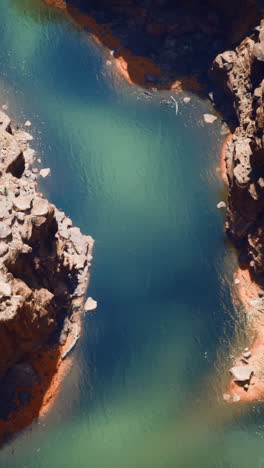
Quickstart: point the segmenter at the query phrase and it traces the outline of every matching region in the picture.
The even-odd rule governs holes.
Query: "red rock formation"
[[[260,218],[264,207],[264,141],[263,133],[264,129],[264,79],[264,19],[253,35],[247,38],[233,51],[227,51],[217,57],[213,63],[212,74],[218,85],[223,86],[227,94],[233,101],[239,124],[234,133],[226,154],[226,163],[229,186],[229,203],[226,227],[229,234],[236,242],[247,241],[249,256],[254,255],[251,251],[252,236],[255,237],[262,222]],[[251,267],[258,271],[258,261],[255,255]]]
[[[44,400],[44,394],[58,369],[61,362],[61,346],[66,342],[83,302],[89,278],[88,272],[92,255],[93,239],[89,236],[83,236],[78,228],[72,226],[71,220],[53,205],[49,203],[37,189],[37,170],[30,170],[33,153],[26,141],[31,138],[27,133],[15,130],[11,125],[10,119],[1,111],[0,117],[0,259],[0,394],[0,440],[2,435],[1,431],[6,429],[1,417],[5,419],[12,413],[13,427],[16,428],[16,418],[20,419],[19,428],[36,418],[41,408],[40,402]],[[35,387],[41,388],[39,405],[33,404],[34,411],[30,412],[30,403],[26,419],[13,412],[20,389]],[[49,353],[53,352],[54,364],[47,378],[41,372],[41,367],[47,367],[43,360],[40,366],[36,357],[39,350],[44,349],[47,354],[47,343],[50,347]],[[34,361],[34,368],[27,367]],[[35,374],[35,369],[39,369],[39,375]]]
[[[263,311],[264,307],[264,178],[264,19],[251,36],[244,39],[240,45],[234,50],[227,51],[216,57],[212,67],[212,75],[218,85],[223,87],[227,95],[233,104],[237,115],[238,125],[231,137],[224,152],[229,192],[226,225],[227,233],[239,248],[240,267],[235,277],[234,296],[238,296],[244,307],[254,338],[251,349],[252,355],[250,362],[253,367],[253,376],[245,386],[233,381],[230,384],[229,393],[234,401],[252,401],[263,397],[264,393],[263,363],[264,329]],[[237,362],[239,366],[248,365],[245,359],[241,363],[241,355]]]

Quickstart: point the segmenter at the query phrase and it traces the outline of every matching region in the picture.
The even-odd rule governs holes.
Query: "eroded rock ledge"
[[[245,38],[236,49],[227,51],[217,56],[212,67],[212,76],[218,85],[223,88],[234,107],[237,117],[238,124],[232,136],[227,143],[227,148],[225,152],[225,161],[228,184],[228,203],[226,221],[225,225],[227,234],[238,248],[239,256],[239,267],[235,275],[233,297],[237,295],[244,306],[248,324],[253,332],[253,339],[251,351],[243,354],[234,362],[235,366],[230,371],[235,379],[230,382],[228,393],[223,396],[228,401],[251,401],[263,399],[264,393],[263,362],[264,340],[264,181],[264,18],[255,28],[253,34]]]
[[[48,202],[38,190],[37,185],[38,170],[32,167],[35,152],[27,145],[32,136],[12,125],[8,116],[0,111],[0,419],[8,419],[10,413],[16,409],[18,399],[23,405],[32,398],[27,392],[22,395],[19,387],[26,388],[36,384],[39,377],[29,362],[31,357],[45,345],[64,344],[75,320],[75,315],[82,306],[88,283],[90,262],[92,258],[93,239],[89,236],[84,236],[77,227],[73,227],[70,219],[52,204]]]
[[[238,121],[238,125],[228,146],[225,159],[229,186],[229,194],[226,224],[226,230],[231,238],[242,250],[244,263],[248,263],[252,274],[258,277],[259,281],[263,280],[264,270],[264,19],[250,37],[245,38],[239,46],[234,50],[227,51],[217,56],[212,66],[212,75],[219,86],[223,86],[228,96],[233,102]]]

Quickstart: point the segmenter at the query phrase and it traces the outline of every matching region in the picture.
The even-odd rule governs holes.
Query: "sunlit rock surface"
[[[33,160],[33,151],[29,150],[27,141],[30,136],[12,127],[9,117],[1,112],[0,152],[0,353],[1,405],[4,409],[4,417],[9,413],[4,399],[15,396],[16,386],[20,385],[19,376],[23,375],[23,387],[32,386],[36,381],[37,377],[27,361],[27,356],[40,349],[44,344],[57,342],[64,343],[71,328],[70,318],[82,305],[88,282],[89,259],[92,255],[93,239],[89,236],[82,235],[79,229],[73,227],[70,219],[53,205],[38,191],[36,170],[30,170]],[[11,405],[10,410],[15,409]]]

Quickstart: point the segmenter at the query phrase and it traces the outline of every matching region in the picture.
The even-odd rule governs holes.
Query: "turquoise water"
[[[44,167],[51,167],[52,177],[41,181],[42,189],[54,203],[68,214],[84,233],[92,235],[96,241],[89,294],[100,304],[96,312],[84,317],[82,337],[74,352],[74,364],[54,408],[46,419],[37,422],[0,451],[0,466],[16,468],[55,467],[122,468],[260,468],[264,466],[263,409],[261,404],[246,407],[224,405],[222,394],[231,360],[230,355],[244,344],[243,325],[238,326],[229,291],[234,264],[234,255],[226,242],[223,230],[223,214],[215,205],[224,197],[222,184],[217,173],[218,153],[221,145],[220,122],[205,126],[202,113],[212,111],[208,102],[193,95],[187,106],[179,95],[179,114],[160,102],[170,94],[159,93],[148,99],[139,88],[128,86],[117,78],[112,65],[106,65],[109,55],[86,34],[77,30],[65,13],[46,7],[38,0],[2,0],[0,7],[1,20],[0,80],[1,89],[0,104],[9,103],[9,113],[21,123],[29,119],[32,123],[33,144]]]

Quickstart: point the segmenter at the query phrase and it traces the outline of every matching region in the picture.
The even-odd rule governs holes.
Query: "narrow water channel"
[[[179,113],[160,101],[171,98],[169,93],[158,92],[149,97],[139,88],[126,85],[106,62],[108,53],[84,32],[77,31],[63,12],[44,6],[40,0],[2,0],[0,7],[0,87],[0,105],[8,103],[10,115],[20,123],[32,121],[33,144],[44,167],[51,167],[51,177],[41,182],[42,189],[56,205],[67,213],[85,234],[91,234],[96,241],[89,294],[99,302],[97,311],[84,318],[82,337],[74,353],[74,366],[52,411],[47,418],[22,433],[0,451],[0,466],[16,468],[82,467],[97,468],[264,468],[263,421],[263,406],[240,408],[224,404],[222,397],[223,385],[230,362],[230,349],[235,331],[236,317],[229,291],[234,259],[223,232],[223,212],[215,207],[225,194],[217,170],[219,149],[223,138],[220,134],[221,121],[207,126],[203,120],[203,113],[213,111],[209,102],[189,93],[191,103],[183,104],[183,95],[178,95]]]

